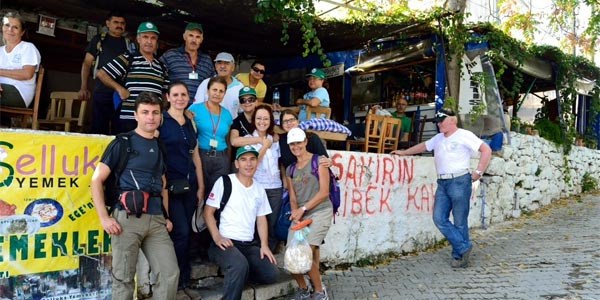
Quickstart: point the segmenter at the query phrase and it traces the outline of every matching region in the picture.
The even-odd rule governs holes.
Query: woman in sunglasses
[[[234,120],[232,126],[231,124],[229,141],[232,146],[232,154],[235,154],[239,147],[261,143],[261,140],[257,137],[253,137],[251,136],[255,129],[253,117],[257,103],[256,91],[252,87],[244,86],[239,93],[239,98],[240,106],[242,110]]]
[[[236,78],[246,86],[253,88],[256,92],[256,97],[259,104],[262,103],[266,95],[267,87],[263,80],[266,69],[264,63],[259,60],[255,60],[251,66],[250,73],[240,73],[236,75]]]
[[[298,116],[292,109],[286,109],[281,112],[280,121],[281,126],[285,133],[279,135],[279,144],[281,153],[280,162],[283,166],[285,168],[297,161],[296,157],[291,151],[287,141],[287,134],[290,130],[299,126]],[[317,135],[309,133],[307,136],[307,150],[312,153],[320,155],[320,163],[326,163],[328,168],[331,164],[329,158],[323,143]]]

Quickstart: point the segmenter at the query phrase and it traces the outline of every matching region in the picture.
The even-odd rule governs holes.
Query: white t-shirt
[[[239,97],[239,92],[244,86],[239,80],[232,76],[233,81],[228,86],[223,100],[220,105],[229,111],[233,120],[238,116],[238,112],[240,108]],[[195,97],[194,96],[195,102],[193,103],[202,103],[208,100],[208,94],[207,89],[210,78],[206,78],[206,79],[202,81],[197,90]]]
[[[469,131],[460,128],[449,137],[445,137],[443,133],[439,133],[429,140],[425,142],[426,148],[429,151],[433,150],[436,169],[438,174],[454,174],[469,170],[470,166],[470,159],[479,149],[483,141]]]
[[[265,190],[260,184],[254,181],[250,187],[246,187],[240,182],[235,174],[229,174],[232,184],[232,190],[230,198],[221,214],[220,219],[219,231],[222,236],[229,239],[246,242],[253,240],[255,228],[256,218],[270,214],[271,210]],[[224,187],[221,176],[215,183],[206,203],[209,206],[219,209]]]
[[[282,187],[282,183],[278,161],[278,160],[281,155],[278,141],[273,143],[271,146],[265,153],[262,159],[259,163],[256,171],[253,178],[256,182],[260,183],[265,189],[274,189]],[[262,147],[262,143],[251,145],[258,151],[260,151]],[[255,130],[252,135],[247,135],[250,136],[258,137],[258,134]],[[268,137],[271,141],[274,138],[270,135]]]
[[[6,46],[0,47],[0,69],[9,69],[7,70],[21,69],[25,66],[35,66],[37,70],[41,60],[41,56],[34,44],[23,41],[22,40],[9,54],[6,50]],[[34,96],[37,74],[35,74],[30,80],[17,80],[5,77],[0,77],[0,83],[14,85],[20,94],[28,107],[32,101]]]

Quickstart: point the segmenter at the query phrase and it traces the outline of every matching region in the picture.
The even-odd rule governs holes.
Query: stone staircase
[[[223,284],[223,275],[219,272],[219,268],[215,263],[204,261],[192,263],[191,276],[192,280],[191,285],[192,289],[187,294],[194,297],[178,297],[178,300],[190,299],[195,300],[201,299],[204,300],[218,300],[222,298]],[[281,276],[279,281],[273,284],[267,285],[260,285],[251,283],[247,284],[242,296],[242,300],[257,300],[276,299],[292,293],[294,291],[296,284],[289,274],[282,268],[283,264],[283,254],[277,254],[276,259],[281,272]]]

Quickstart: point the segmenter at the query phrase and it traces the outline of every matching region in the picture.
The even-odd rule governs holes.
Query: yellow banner
[[[0,278],[18,275],[63,270],[77,269],[81,257],[96,256],[110,251],[110,237],[103,231],[93,204],[90,187],[91,177],[106,146],[114,137],[27,131],[0,130]]]

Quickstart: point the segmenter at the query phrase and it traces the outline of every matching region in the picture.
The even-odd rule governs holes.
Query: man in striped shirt
[[[137,123],[134,118],[134,110],[135,100],[141,92],[149,92],[157,94],[161,98],[169,82],[165,66],[157,59],[154,56],[158,46],[158,42],[159,32],[155,24],[148,22],[144,22],[139,25],[136,38],[139,45],[139,52],[132,55],[125,53],[115,58],[104,66],[98,73],[97,76],[105,85],[115,90],[114,100],[117,111],[115,120],[116,124],[114,134],[131,131],[136,128]]]
[[[204,79],[212,77],[216,74],[212,61],[209,55],[201,52],[199,49],[203,41],[203,28],[201,24],[192,22],[188,23],[183,34],[184,46],[168,50],[161,56],[160,61],[167,67],[170,80],[174,82],[179,81],[184,82],[188,87],[190,98],[190,104],[194,102],[193,96],[195,95],[198,87]]]

